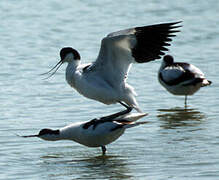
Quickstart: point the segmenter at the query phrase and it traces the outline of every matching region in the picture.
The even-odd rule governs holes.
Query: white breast
[[[173,81],[181,76],[183,76],[181,75],[185,72],[183,68],[179,66],[175,67],[177,66],[169,66],[165,68],[161,71],[162,78],[163,76],[164,81],[168,82]]]

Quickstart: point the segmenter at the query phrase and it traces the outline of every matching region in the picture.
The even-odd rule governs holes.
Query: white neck
[[[166,64],[166,62],[164,61],[162,61],[159,71],[163,70],[165,68]]]
[[[60,129],[60,139],[67,140],[72,140],[77,142],[80,137],[80,127],[81,123],[80,122],[78,123],[74,123]]]
[[[66,81],[72,86],[74,86],[75,82],[75,78],[74,77],[76,76],[74,76],[78,66],[80,65],[80,60],[75,60],[71,62],[68,62],[68,64],[66,68]]]

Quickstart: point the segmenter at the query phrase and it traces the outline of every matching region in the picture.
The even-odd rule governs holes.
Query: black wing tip
[[[150,25],[143,26],[135,27],[135,29],[140,29],[146,27],[163,26],[168,26],[172,28],[176,28],[184,26],[182,25],[174,26],[181,23],[184,21],[174,21],[176,22],[171,22],[157,23]]]
[[[178,24],[184,22],[182,21],[177,21],[169,23],[171,25],[173,25]]]
[[[135,59],[136,62],[141,63],[152,61],[158,59],[160,59],[164,54],[165,56],[165,52],[169,50],[167,47],[172,45],[169,43],[167,43],[172,41],[172,37],[176,37],[176,33],[180,32],[180,30],[176,28],[182,27],[182,26],[178,24],[182,22],[183,21],[175,21],[177,22],[173,22],[156,24],[148,26],[138,27],[135,29],[136,31],[135,35],[138,42],[136,46],[132,49],[132,55]]]
[[[155,24],[147,26],[135,27],[136,33],[134,34],[143,34],[149,31],[160,31],[160,34],[168,34],[168,37],[173,37],[175,36],[174,33],[177,33],[181,31],[177,28],[179,28],[183,26],[178,24],[182,22],[183,21],[178,21],[174,22],[164,23]]]
[[[167,25],[169,27],[169,31],[170,33],[177,33],[177,32],[180,32],[180,30],[174,30],[178,28],[181,28],[183,25],[177,25],[177,24],[182,23],[182,21],[172,22],[172,23],[167,23],[166,24],[164,23],[164,25]],[[172,29],[174,29],[173,31]],[[176,25],[177,25],[177,26]]]
[[[171,28],[178,28],[184,26],[182,25],[178,25],[176,24],[179,24],[183,22],[184,21],[175,21],[177,22],[164,23],[156,24],[159,25],[169,26]],[[175,25],[176,25],[177,25],[176,27]]]
[[[180,30],[173,30],[171,29],[176,29],[181,27],[184,25],[178,25],[184,21],[177,21],[177,22],[163,23],[157,24],[157,26],[162,26],[160,27],[168,28],[170,32],[175,32],[173,33],[180,32]],[[155,25],[156,27],[156,24]]]

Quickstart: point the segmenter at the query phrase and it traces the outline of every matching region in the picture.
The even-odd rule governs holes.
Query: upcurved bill
[[[52,76],[56,73],[60,66],[62,65],[62,60],[60,60],[53,68],[48,71],[49,72],[43,73],[39,75],[49,75],[48,77],[44,78],[44,80],[50,78]],[[55,70],[54,69],[55,69]],[[54,71],[53,70],[54,70]],[[52,71],[53,71],[53,72]]]

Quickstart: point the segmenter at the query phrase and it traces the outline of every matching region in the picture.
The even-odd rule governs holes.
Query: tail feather
[[[123,128],[131,128],[139,125],[149,123],[145,121],[142,122],[136,122],[124,125]]]
[[[126,114],[121,116],[116,119],[120,120],[118,119],[123,119],[127,121],[133,122],[136,121],[141,118],[148,115],[148,113],[128,113],[130,114]]]
[[[116,129],[125,128],[123,129],[134,127],[142,124],[149,123],[145,121],[143,122],[135,122],[139,119],[149,114],[145,113],[131,113],[130,115],[130,113],[125,115],[118,117],[120,118],[117,118],[114,120],[116,124],[117,122],[117,126],[112,129],[111,131],[118,130]]]
[[[207,86],[212,84],[212,81],[205,79],[204,79],[202,83],[202,87]]]
[[[141,122],[136,122],[137,120],[148,115],[147,113],[132,113],[130,114],[129,114],[123,117],[125,121],[120,123],[124,124],[123,125],[123,128],[129,128],[134,127],[139,125],[149,123],[145,121]]]

